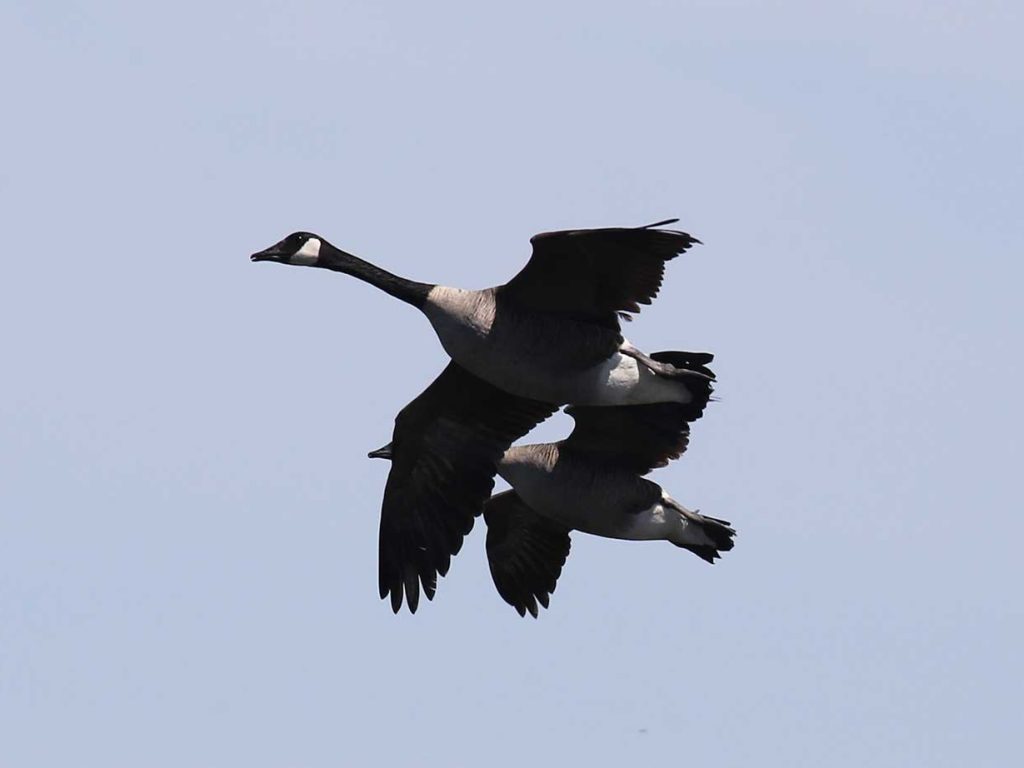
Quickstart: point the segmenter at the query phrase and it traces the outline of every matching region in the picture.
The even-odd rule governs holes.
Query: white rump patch
[[[291,264],[308,266],[315,265],[318,259],[321,246],[321,242],[318,238],[310,237],[303,245],[290,259]]]

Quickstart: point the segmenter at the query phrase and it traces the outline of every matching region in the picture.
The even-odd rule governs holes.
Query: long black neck
[[[397,276],[321,240],[322,244],[316,266],[351,275],[378,288],[392,296],[419,308],[423,307],[433,284],[416,282]]]

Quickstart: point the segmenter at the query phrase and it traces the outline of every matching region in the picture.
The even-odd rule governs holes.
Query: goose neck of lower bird
[[[347,274],[372,285],[390,295],[416,307],[422,309],[434,284],[417,282],[393,274],[373,264],[324,242],[316,266]]]

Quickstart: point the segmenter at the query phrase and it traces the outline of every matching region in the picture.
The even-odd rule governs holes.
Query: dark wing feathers
[[[538,514],[526,505],[514,491],[506,491],[492,497],[485,506],[484,517],[487,527],[486,549],[492,578],[500,596],[522,616],[528,611],[535,619],[538,614],[538,603],[546,609],[570,550],[570,529]]]
[[[562,450],[584,457],[587,461],[642,474],[663,466],[682,455],[688,446],[690,423],[700,418],[711,394],[711,380],[695,380],[690,387],[696,399],[686,404],[672,402],[625,406],[571,406],[565,410],[575,421],[574,429],[562,444]],[[650,355],[654,360],[714,377],[707,365],[714,357],[708,353],[678,352],[657,352]]]
[[[424,392],[410,403],[397,415],[391,449],[392,466],[385,489],[379,533],[379,588],[382,599],[390,596],[392,609],[397,613],[405,599],[412,613],[417,609],[421,587],[428,600],[434,596],[438,574],[444,576],[493,488],[495,469],[508,446],[557,409],[554,405],[510,395],[476,377],[452,362]]]
[[[630,406],[573,406],[565,410],[575,421],[573,432],[562,444],[562,452],[585,458],[588,463],[607,466],[614,469],[644,474],[682,455],[688,445],[689,435],[689,424],[685,417],[685,406],[677,403],[656,403]]]
[[[531,239],[533,254],[523,269],[500,290],[502,296],[534,311],[561,314],[618,328],[618,313],[639,312],[642,305],[651,303],[661,287],[665,262],[700,242],[685,232],[657,228],[678,221],[673,219],[639,228],[614,228],[558,231],[538,234]]]

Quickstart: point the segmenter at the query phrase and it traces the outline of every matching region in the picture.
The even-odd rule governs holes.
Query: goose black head
[[[287,264],[313,266],[318,262],[322,245],[322,238],[312,233],[306,232],[295,232],[269,248],[251,255],[251,261],[274,261]]]
[[[393,443],[390,442],[382,447],[368,453],[368,458],[381,458],[389,460],[392,460]]]

